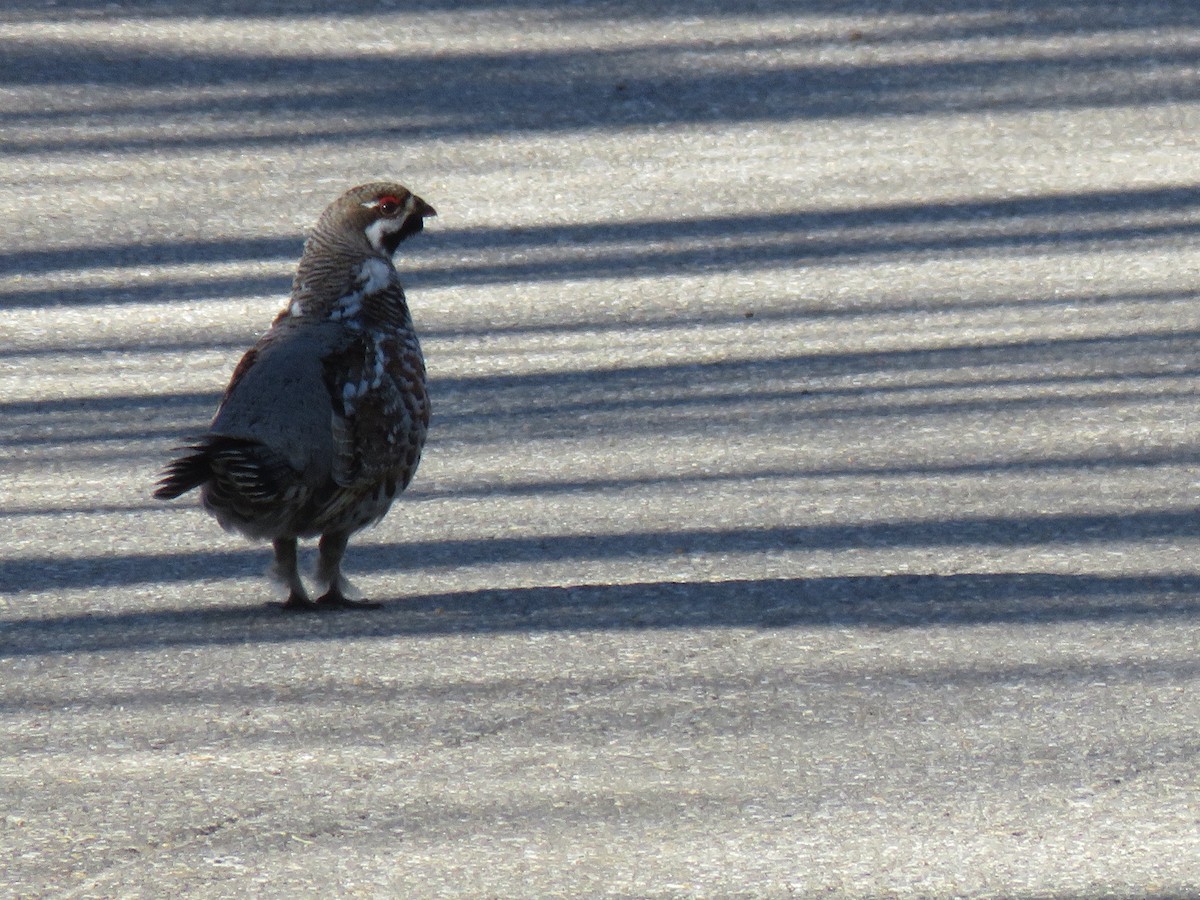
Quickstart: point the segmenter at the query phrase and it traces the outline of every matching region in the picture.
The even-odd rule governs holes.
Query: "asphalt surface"
[[[1200,522],[1195,512],[1200,451],[1200,13],[1191,2],[818,2],[346,4],[338,13],[294,3],[194,4],[8,1],[0,37],[0,895],[18,897],[242,896],[1057,897],[1200,896]],[[430,366],[435,419],[421,472],[387,519],[352,542],[346,571],[382,610],[290,617],[268,603],[267,549],[225,534],[191,502],[155,503],[149,492],[173,445],[205,426],[236,360],[283,304],[305,229],[344,187],[385,176],[401,179],[440,212],[399,259]]]

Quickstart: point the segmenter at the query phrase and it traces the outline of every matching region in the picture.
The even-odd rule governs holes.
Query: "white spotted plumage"
[[[396,276],[394,268],[385,260],[378,258],[370,258],[365,261],[360,270],[359,276],[364,294],[371,294],[385,289]]]

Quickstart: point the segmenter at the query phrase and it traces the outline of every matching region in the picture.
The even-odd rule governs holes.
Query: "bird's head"
[[[318,232],[324,229],[361,234],[373,250],[390,258],[403,240],[421,231],[425,218],[435,216],[436,212],[432,206],[400,184],[385,182],[374,182],[350,189],[330,205],[322,216],[317,228]]]

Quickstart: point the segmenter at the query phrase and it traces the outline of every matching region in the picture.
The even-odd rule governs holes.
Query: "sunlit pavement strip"
[[[1187,3],[976,4],[970,13],[895,12],[849,1],[803,16],[786,4],[695,3],[658,17],[623,4],[485,5],[300,17],[264,1],[249,16],[199,17],[170,0],[109,7],[15,1],[0,32],[0,474],[0,894],[62,896],[1176,896],[1200,892],[1198,449],[1200,14]],[[425,459],[411,489],[383,523],[352,542],[346,565],[379,612],[296,618],[268,605],[267,550],[222,533],[193,503],[157,504],[148,494],[172,447],[206,425],[235,361],[283,305],[306,226],[345,186],[387,175],[411,185],[440,212],[399,259],[430,366],[435,415]]]

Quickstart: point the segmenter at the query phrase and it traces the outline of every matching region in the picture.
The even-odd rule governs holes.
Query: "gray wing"
[[[274,327],[243,359],[237,368],[209,431],[227,437],[253,440],[282,457],[305,483],[315,487],[329,479],[334,466],[333,411],[323,360],[344,350],[354,337],[339,325],[322,323],[297,325],[283,324]]]

